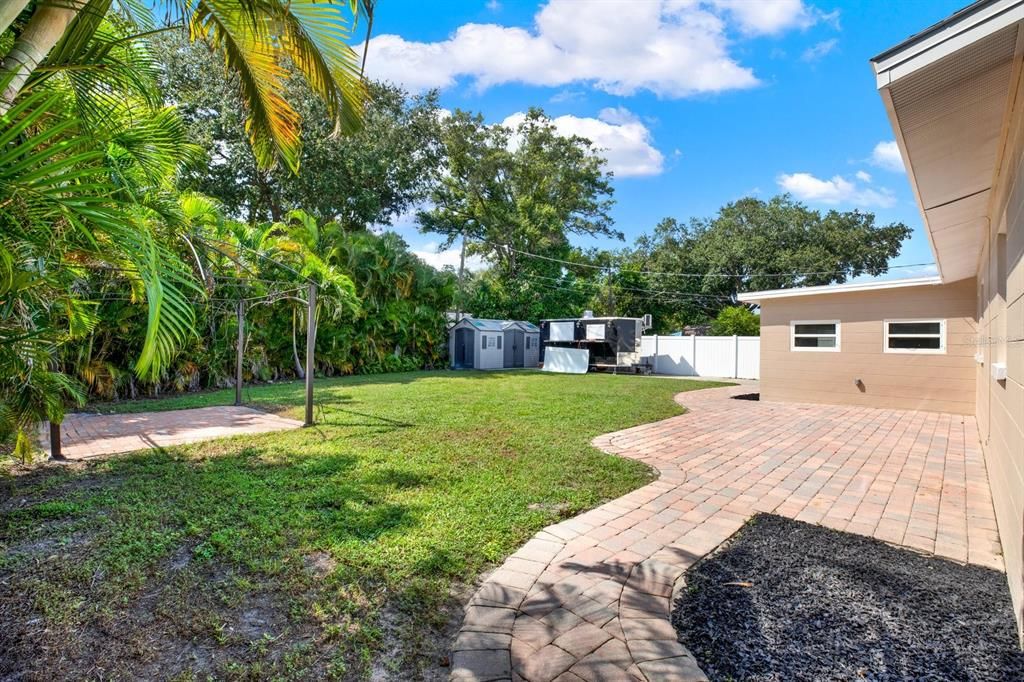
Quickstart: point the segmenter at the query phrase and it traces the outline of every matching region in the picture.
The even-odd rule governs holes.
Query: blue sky
[[[616,174],[614,217],[628,244],[665,217],[711,216],[723,204],[749,194],[765,198],[787,190],[813,208],[874,211],[880,222],[903,221],[915,230],[894,264],[928,263],[932,258],[908,182],[894,153],[893,136],[868,62],[869,58],[961,8],[966,0],[815,2],[794,0],[554,0],[547,2],[469,0],[432,3],[410,0],[386,0],[378,4],[367,66],[370,76],[398,82],[413,90],[440,87],[442,106],[482,112],[489,121],[502,122],[533,106],[540,106],[567,132],[583,134],[604,148]],[[437,240],[402,220],[395,227],[416,250],[436,264],[455,262],[455,254],[432,255]],[[578,244],[622,247],[620,242],[576,240]],[[897,269],[894,276],[932,274],[921,269]]]

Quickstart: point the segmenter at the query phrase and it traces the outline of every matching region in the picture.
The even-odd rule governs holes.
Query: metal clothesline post
[[[305,394],[305,419],[304,426],[314,426],[313,397],[314,360],[317,321],[316,314],[317,284],[310,282],[308,286],[308,295],[306,359]]]
[[[234,406],[242,406],[243,373],[243,360],[245,340],[245,333],[244,329],[245,321],[245,302],[243,298],[237,302],[237,321],[238,329],[236,353],[235,399]]]

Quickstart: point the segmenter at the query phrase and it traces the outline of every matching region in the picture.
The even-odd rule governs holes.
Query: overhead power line
[[[641,293],[652,295],[662,295],[675,297],[677,299],[688,299],[686,298],[726,301],[730,301],[734,300],[730,296],[719,294],[711,294],[696,292],[675,291],[667,290],[655,290],[622,286],[616,283],[604,284],[588,280],[576,280],[578,284],[598,287],[611,286],[618,290]],[[565,283],[562,279],[535,274],[519,273],[516,277],[537,278],[558,282]]]
[[[833,275],[850,274],[852,269],[832,271],[813,271],[778,273],[698,273],[676,272],[664,272],[641,270],[628,270],[620,269],[616,266],[598,265],[565,260],[523,251],[516,249],[509,249],[521,255],[576,267],[580,267],[603,271],[615,270],[620,274],[633,274],[655,276],[672,276],[693,278],[716,277],[728,278],[751,277],[798,277],[816,275]],[[886,270],[935,266],[935,263],[918,263],[886,266]]]
[[[710,302],[703,299],[693,298],[679,298],[668,296],[661,296],[660,301],[679,303],[686,303],[694,305],[709,312],[717,312],[718,308],[711,307]],[[541,288],[554,291],[563,291],[580,294],[589,295],[588,293],[569,286],[561,286],[544,282],[533,282],[532,284]],[[595,287],[600,290],[601,285],[595,282],[582,281],[577,283]],[[599,293],[597,290],[591,293]]]

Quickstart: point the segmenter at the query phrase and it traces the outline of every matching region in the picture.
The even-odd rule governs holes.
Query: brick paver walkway
[[[246,407],[221,406],[202,408],[130,414],[105,415],[74,413],[66,416],[61,429],[62,453],[69,459],[85,459],[113,454],[189,443],[232,436],[293,429],[302,426],[301,422]],[[41,434],[42,448],[49,453],[48,427],[44,425]]]
[[[751,391],[750,386],[683,392],[676,399],[690,409],[687,414],[599,437],[593,442],[604,450],[647,462],[661,473],[659,480],[598,508],[542,530],[493,573],[472,598],[452,653],[452,680],[517,680],[570,682],[608,680],[705,680],[691,654],[677,640],[669,616],[678,578],[696,560],[722,543],[755,512],[770,512],[911,547],[921,551],[1003,570],[990,493],[973,417],[922,412],[736,400],[729,396]]]

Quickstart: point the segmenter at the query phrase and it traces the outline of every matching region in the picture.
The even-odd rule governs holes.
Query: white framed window
[[[790,322],[791,332],[791,351],[838,352],[840,348],[840,322],[836,320],[799,320]]]
[[[889,353],[944,354],[946,350],[946,319],[905,319],[903,320],[884,320],[884,352]]]

